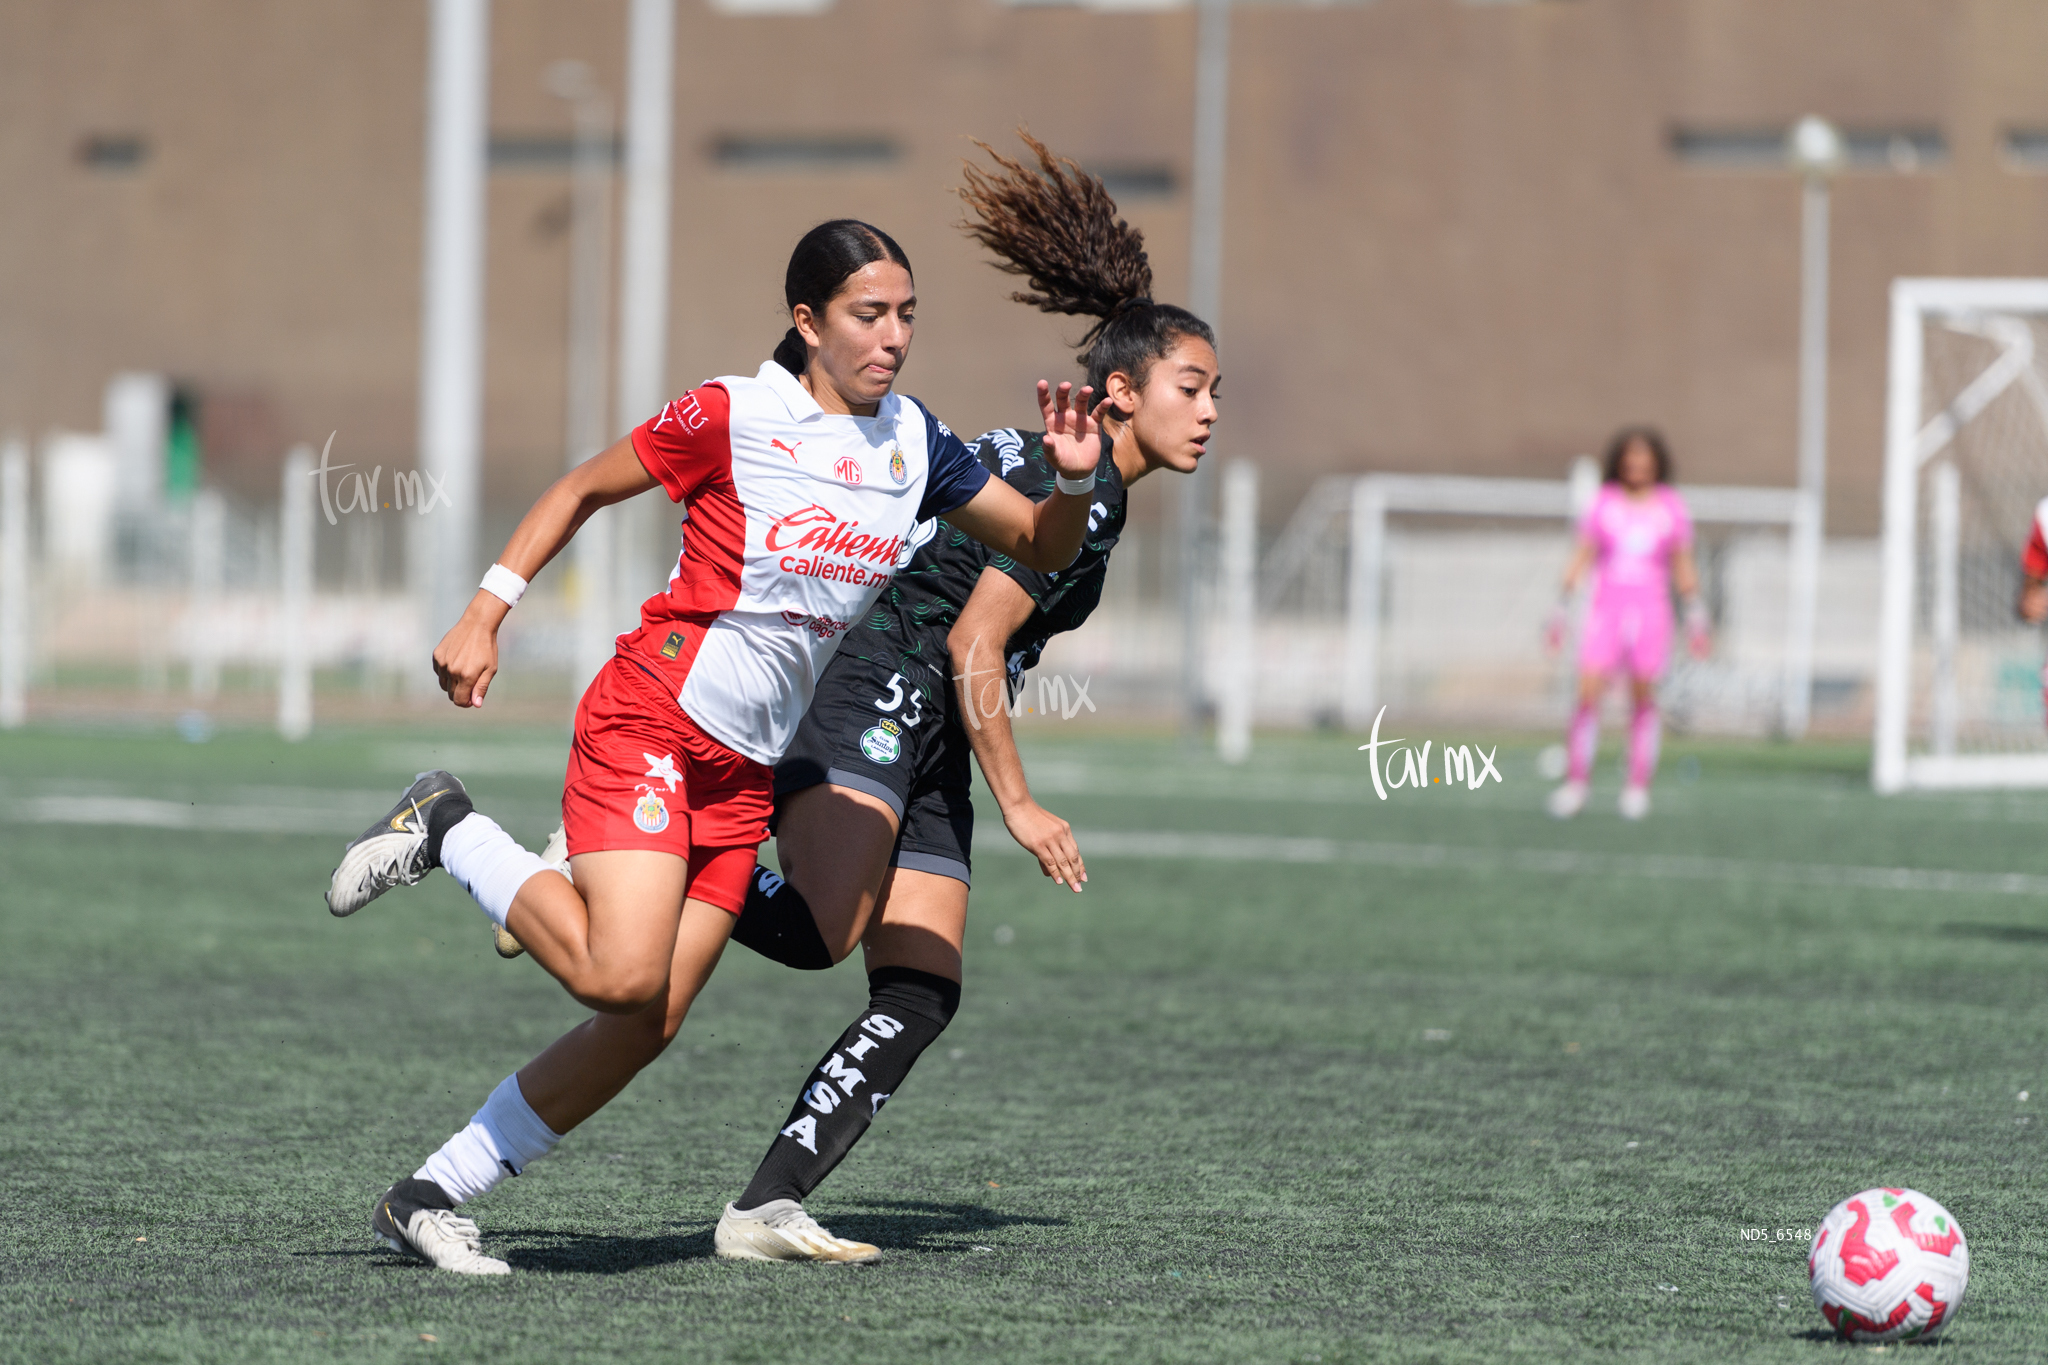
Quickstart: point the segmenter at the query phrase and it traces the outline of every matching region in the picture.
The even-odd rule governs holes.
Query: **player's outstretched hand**
[[[1076,392],[1070,382],[1061,382],[1056,389],[1047,381],[1042,380],[1036,385],[1044,432],[1044,451],[1061,475],[1070,479],[1082,479],[1096,471],[1101,460],[1099,415],[1108,402],[1107,397],[1092,407],[1093,389],[1085,385]]]
[[[1068,822],[1033,802],[1028,801],[1004,813],[1005,825],[1019,844],[1038,859],[1043,874],[1079,894],[1087,878],[1084,865]]]
[[[1711,619],[1703,603],[1694,598],[1685,605],[1685,622],[1689,651],[1695,659],[1704,660],[1710,656],[1712,645]]]
[[[456,706],[466,708],[481,707],[498,667],[496,632],[506,610],[498,599],[480,591],[477,598],[489,600],[486,606],[475,600],[434,650],[433,663],[438,682]]]

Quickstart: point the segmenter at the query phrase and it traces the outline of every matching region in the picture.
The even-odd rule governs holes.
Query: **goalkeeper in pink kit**
[[[1682,498],[1670,485],[1670,458],[1662,437],[1650,428],[1628,428],[1617,434],[1608,448],[1602,485],[1580,524],[1578,542],[1562,582],[1562,599],[1571,597],[1589,570],[1596,576],[1580,644],[1577,706],[1569,729],[1567,780],[1549,796],[1548,809],[1556,818],[1571,818],[1584,808],[1598,740],[1600,699],[1616,673],[1626,669],[1632,698],[1627,777],[1618,807],[1623,818],[1639,821],[1649,813],[1648,789],[1656,767],[1661,731],[1655,688],[1667,665],[1674,625],[1671,590],[1675,587],[1684,607],[1684,620],[1694,656],[1704,658],[1709,644],[1707,616],[1698,598],[1691,518]],[[1566,613],[1561,599],[1546,631],[1553,649],[1562,644]]]

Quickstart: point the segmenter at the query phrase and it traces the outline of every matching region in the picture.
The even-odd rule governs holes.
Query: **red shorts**
[[[688,860],[688,896],[739,914],[773,808],[773,769],[734,752],[702,732],[680,707],[664,683],[623,654],[605,664],[585,692],[578,709],[563,796],[563,816],[569,854],[632,848],[670,853]]]

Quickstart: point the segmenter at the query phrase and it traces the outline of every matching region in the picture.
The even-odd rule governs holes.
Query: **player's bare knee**
[[[852,954],[861,941],[862,933],[849,931],[845,934],[827,937],[826,944],[834,965],[841,963]]]
[[[666,975],[637,967],[628,967],[595,974],[575,994],[581,1003],[602,1013],[624,1015],[641,1014],[663,997],[668,985]]]

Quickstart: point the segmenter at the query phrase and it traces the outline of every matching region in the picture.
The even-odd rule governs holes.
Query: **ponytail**
[[[1109,375],[1121,371],[1141,388],[1151,367],[1182,337],[1192,336],[1214,346],[1213,328],[1187,310],[1152,300],[1152,274],[1141,233],[1122,219],[1101,181],[1020,129],[1019,135],[1037,160],[1035,169],[977,142],[999,168],[993,174],[969,162],[959,194],[975,217],[958,226],[997,256],[996,269],[1027,278],[1032,290],[1014,292],[1011,299],[1049,312],[1098,319],[1078,343],[1090,385],[1101,395]]]
[[[886,259],[912,271],[906,253],[890,236],[869,224],[851,218],[823,222],[806,233],[793,250],[785,275],[785,303],[791,312],[800,303],[808,306],[821,321],[830,300],[837,295],[849,277],[869,264]],[[801,376],[807,368],[807,346],[800,332],[792,325],[774,351],[773,360],[793,375]]]
[[[792,325],[775,349],[772,358],[776,363],[796,377],[802,375],[807,367],[807,348],[801,333]]]

